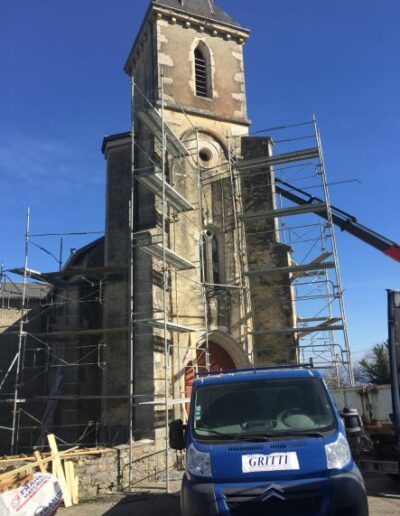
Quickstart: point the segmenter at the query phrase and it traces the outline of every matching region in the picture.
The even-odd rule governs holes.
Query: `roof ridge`
[[[215,21],[221,23],[244,29],[242,25],[219,7],[214,0],[152,0],[152,4],[172,9]]]

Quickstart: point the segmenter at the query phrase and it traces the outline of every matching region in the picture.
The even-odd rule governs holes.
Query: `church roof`
[[[215,4],[214,0],[152,0],[152,3],[161,7],[166,7],[189,14],[212,20],[221,23],[242,28],[240,24]]]

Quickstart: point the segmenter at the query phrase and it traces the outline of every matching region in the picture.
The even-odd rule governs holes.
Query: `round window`
[[[209,148],[203,147],[199,152],[199,156],[200,160],[206,163],[210,162],[213,156],[211,151]]]

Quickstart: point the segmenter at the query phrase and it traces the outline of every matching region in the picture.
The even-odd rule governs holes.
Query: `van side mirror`
[[[170,422],[169,431],[169,445],[171,449],[178,450],[182,450],[186,448],[185,437],[185,429],[186,427],[181,419]]]
[[[362,420],[357,410],[358,409],[354,409],[345,407],[340,414],[344,421],[347,437],[360,437],[363,433],[363,425]]]

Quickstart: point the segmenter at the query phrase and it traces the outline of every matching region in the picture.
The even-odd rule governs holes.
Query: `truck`
[[[181,516],[245,515],[324,516],[368,516],[367,494],[361,472],[353,459],[346,435],[346,429],[320,372],[307,365],[288,365],[204,374],[194,380],[187,426],[180,420],[173,421],[170,426],[169,440],[171,449],[186,450],[186,466],[181,489]]]
[[[362,472],[370,472],[386,474],[396,481],[400,481],[400,291],[394,290],[388,290],[388,343],[391,384],[392,412],[390,416],[392,424],[390,431],[379,431],[369,432],[364,430],[363,422],[357,410],[345,407],[342,413],[347,425],[349,441],[355,458]]]

